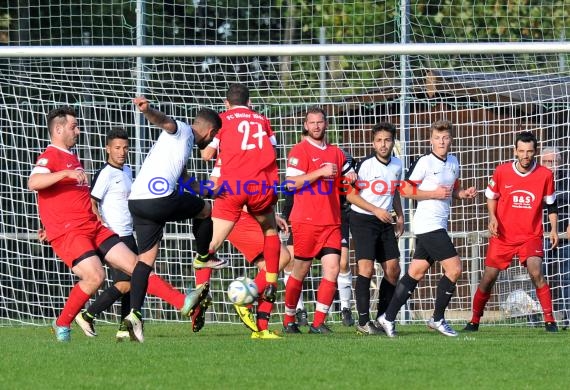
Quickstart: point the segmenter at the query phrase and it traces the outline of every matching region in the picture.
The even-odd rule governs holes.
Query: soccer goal
[[[211,17],[212,6],[167,9],[165,2],[148,1],[116,7],[104,2],[101,9],[80,6],[77,16],[67,9],[20,7],[15,1],[16,13],[0,8],[0,40],[8,39],[0,49],[0,170],[3,174],[0,183],[0,324],[46,324],[60,309],[75,279],[47,245],[37,242],[39,223],[35,195],[27,189],[27,179],[37,156],[49,144],[44,114],[58,105],[69,104],[77,108],[82,132],[76,150],[88,173],[93,173],[105,162],[105,133],[112,127],[125,127],[131,136],[129,163],[136,172],[159,133],[145,122],[132,106],[132,98],[143,93],[157,107],[173,117],[190,120],[202,105],[222,111],[224,94],[230,82],[243,82],[252,90],[252,106],[269,117],[277,134],[280,174],[284,173],[286,154],[300,138],[304,112],[309,105],[322,105],[330,115],[329,139],[360,159],[371,152],[370,126],[380,121],[390,121],[398,127],[397,154],[406,165],[428,150],[429,124],[438,119],[450,119],[455,125],[455,138],[452,150],[462,165],[461,177],[464,186],[476,186],[480,193],[474,202],[454,202],[449,230],[463,261],[464,271],[447,313],[449,320],[467,320],[473,295],[481,274],[487,241],[487,216],[483,192],[496,165],[512,159],[515,134],[522,129],[534,131],[542,147],[558,148],[557,183],[561,188],[568,179],[570,83],[569,56],[561,7],[543,5],[540,26],[522,9],[487,17],[456,19],[453,6],[429,10],[402,2],[345,2],[337,8],[281,7],[273,0],[268,8],[250,6],[249,24],[244,24],[242,9],[226,1],[223,16]],[[515,267],[500,277],[483,320],[497,324],[522,323],[541,312],[524,269]],[[155,270],[180,289],[194,285],[193,252],[190,223],[168,223],[165,236]],[[253,276],[255,272],[228,243],[220,254],[231,259],[231,268],[213,273],[213,307],[206,320],[227,323],[238,321],[224,292],[230,281],[241,275]],[[416,322],[429,318],[441,269],[434,267],[399,316],[401,321]],[[562,242],[566,250],[549,256],[549,278],[558,317],[567,303],[562,291],[570,282],[567,241]],[[146,298],[145,316],[154,320],[181,320],[176,310],[153,297]],[[415,238],[409,233],[414,204],[406,201],[406,235],[400,240],[402,268],[409,263]],[[303,292],[308,311],[312,311],[321,268],[316,261]],[[200,160],[197,151],[188,163],[189,171],[205,179],[213,166]],[[512,31],[499,34],[503,21],[517,22],[523,36],[517,44]],[[349,5],[353,17],[331,22],[325,16],[345,16]],[[283,313],[283,298],[281,293],[273,321]],[[339,306],[334,306],[329,320],[338,321]],[[102,319],[116,322],[116,308]],[[481,9],[474,5],[469,9],[475,16]],[[567,214],[561,214],[565,226],[568,222]],[[477,29],[494,30],[498,36]],[[353,249],[350,258],[355,273]]]

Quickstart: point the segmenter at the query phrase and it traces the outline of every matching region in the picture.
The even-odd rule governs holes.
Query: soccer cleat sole
[[[185,308],[186,304],[185,304],[181,310],[181,314],[184,316],[188,317],[192,317],[196,308],[197,307],[208,297],[209,291],[209,287],[210,289],[209,283],[205,283],[199,287],[203,288],[202,289],[196,301],[193,305],[188,308]]]
[[[192,331],[195,333],[199,332],[203,328],[205,324],[205,315],[207,310],[211,304],[211,299],[208,294],[205,299],[197,306],[192,317]]]

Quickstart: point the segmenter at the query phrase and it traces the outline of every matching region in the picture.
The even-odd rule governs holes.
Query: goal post
[[[524,128],[533,131],[540,140],[539,149],[553,146],[558,149],[557,187],[568,188],[570,108],[570,43],[566,39],[566,8],[538,0],[539,19],[524,7],[506,10],[496,2],[467,5],[462,2],[410,2],[408,32],[399,23],[403,0],[324,2],[268,1],[265,7],[259,2],[224,1],[212,2],[105,1],[63,2],[59,5],[22,7],[17,0],[7,0],[9,7],[0,6],[0,324],[46,324],[56,316],[76,279],[48,247],[35,239],[39,223],[35,194],[27,190],[27,180],[37,156],[49,144],[45,115],[50,109],[63,104],[73,105],[79,114],[81,133],[76,151],[90,176],[105,162],[104,138],[111,127],[124,127],[132,138],[128,161],[136,173],[158,134],[131,105],[136,94],[145,94],[156,107],[174,117],[189,121],[201,106],[224,110],[223,97],[230,82],[242,82],[250,88],[253,107],[268,116],[278,137],[278,169],[283,178],[287,152],[299,139],[305,109],[318,103],[330,114],[329,139],[360,159],[371,153],[371,126],[380,121],[390,121],[398,127],[398,152],[407,168],[412,160],[429,150],[428,131],[431,122],[444,118],[453,121],[456,131],[452,152],[460,160],[462,184],[479,189],[474,202],[454,202],[448,229],[462,259],[463,272],[446,315],[451,321],[465,321],[469,317],[472,297],[481,274],[487,242],[487,215],[483,191],[496,165],[512,159],[515,134]],[[516,265],[501,274],[483,320],[495,324],[525,324],[538,317],[535,294],[524,269]],[[191,263],[194,252],[190,223],[168,223],[155,271],[180,289],[195,284]],[[229,244],[224,244],[220,255],[230,258],[231,268],[213,273],[213,306],[206,321],[224,323],[239,321],[224,293],[231,279],[255,272]],[[562,250],[548,254],[547,278],[552,287],[555,313],[559,320],[570,303],[566,290],[570,284],[570,245],[563,240]],[[429,271],[399,319],[418,323],[430,317],[441,272],[437,265]],[[176,310],[156,298],[147,297],[144,316],[156,321],[181,319]],[[406,233],[400,241],[403,269],[409,263],[415,242],[410,227],[414,204],[405,203]],[[320,263],[315,262],[303,294],[311,317],[320,274]],[[204,179],[212,167],[194,154],[188,163],[189,171]],[[278,322],[283,314],[283,285],[280,277],[278,303],[272,320]],[[119,312],[117,306],[101,320],[116,322]],[[340,321],[338,300],[332,310],[330,321]],[[568,224],[567,209],[561,215],[561,227]],[[350,258],[355,278],[354,249],[351,245]],[[52,27],[53,20],[68,28]]]

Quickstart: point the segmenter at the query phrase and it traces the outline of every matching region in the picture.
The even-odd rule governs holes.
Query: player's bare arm
[[[36,173],[32,174],[28,180],[28,188],[33,191],[41,190],[47,188],[64,179],[69,178],[75,180],[80,185],[88,185],[88,179],[87,174],[82,170],[78,169],[76,170],[64,170],[56,172],[44,173]]]
[[[275,214],[277,226],[284,232],[287,233],[289,233],[289,227],[286,220],[276,214],[276,216]]]
[[[152,124],[164,130],[169,133],[174,134],[177,130],[177,126],[175,121],[171,118],[165,114],[151,107],[150,103],[143,95],[132,100],[141,113],[143,113],[147,120]]]
[[[91,204],[93,213],[95,214],[98,220],[102,223],[104,223],[99,211],[99,202],[95,199],[91,198]]]
[[[361,197],[359,193],[355,191],[350,191],[352,192],[347,193],[347,201],[352,204],[362,209],[372,213],[380,220],[385,223],[392,223],[392,218],[391,213],[384,209],[378,207],[369,202]]]
[[[287,188],[290,190],[294,190],[299,189],[308,184],[310,184],[319,179],[323,177],[336,176],[338,172],[338,168],[336,164],[324,164],[320,169],[310,172],[306,174],[295,176],[286,176],[287,184]]]
[[[549,236],[551,246],[550,249],[553,249],[557,247],[559,242],[559,238],[557,230],[558,222],[558,216],[557,212],[549,212],[548,217],[550,225],[550,229]]]
[[[417,183],[409,181],[404,181],[398,190],[401,196],[407,198],[417,200],[426,200],[431,199],[442,200],[447,199],[451,197],[453,191],[451,187],[439,186],[435,189],[431,191],[420,190]]]
[[[358,181],[358,176],[356,172],[351,168],[351,170],[347,172],[344,176],[345,180],[349,183],[354,183],[357,179]]]
[[[400,193],[397,191],[394,192],[393,205],[394,211],[396,215],[396,219],[395,232],[397,239],[403,234],[404,230],[404,217],[403,210],[401,202]]]
[[[47,242],[47,233],[44,228],[39,228],[37,232],[38,238],[39,241],[43,243],[43,242]]]
[[[475,187],[470,187],[466,189],[464,189],[459,186],[457,189],[454,189],[453,194],[453,198],[458,199],[471,199],[476,197],[477,195],[477,191]]]
[[[215,157],[217,153],[217,148],[212,147],[210,146],[206,146],[204,149],[200,150],[201,158],[205,161],[209,161]]]
[[[497,203],[499,202],[495,199],[487,199],[487,207],[489,216],[489,220],[488,229],[491,236],[492,237],[497,237],[499,236],[498,231],[498,221],[496,215]]]

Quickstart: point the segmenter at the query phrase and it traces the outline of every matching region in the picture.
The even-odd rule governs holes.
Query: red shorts
[[[260,184],[248,184],[247,186],[241,185],[232,191],[226,191],[220,194],[216,199],[214,203],[214,207],[212,213],[212,217],[235,222],[239,220],[244,204],[252,215],[261,215],[273,212],[273,208],[277,201],[277,197],[275,191]]]
[[[540,257],[544,257],[543,241],[541,237],[533,238],[519,244],[508,244],[497,238],[491,236],[489,243],[487,253],[485,260],[485,266],[488,266],[503,270],[507,269],[510,265],[514,256],[517,254],[520,264],[526,266],[526,259],[533,256]]]
[[[323,248],[329,248],[338,250],[340,254],[342,237],[340,225],[316,225],[292,222],[291,230],[294,240],[293,242],[295,258],[306,259],[313,259],[320,253]]]
[[[68,267],[72,269],[74,261],[96,255],[96,250],[108,239],[116,235],[113,231],[105,227],[98,221],[89,221],[75,228],[67,233],[52,240],[50,243],[57,256],[61,258]]]
[[[244,255],[245,259],[250,263],[257,259],[260,255],[263,255],[264,237],[261,227],[255,218],[248,213],[242,211],[241,215],[231,232],[227,238],[232,245],[240,252]]]

